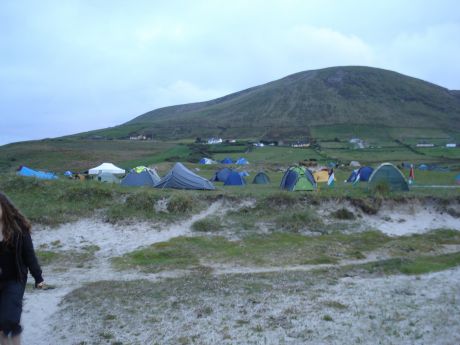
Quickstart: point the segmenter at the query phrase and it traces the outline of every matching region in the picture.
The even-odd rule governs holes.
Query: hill
[[[359,67],[335,67],[297,73],[284,78],[209,101],[166,107],[147,112],[122,125],[106,129],[78,134],[77,138],[89,138],[99,136],[105,138],[125,138],[135,134],[145,134],[156,139],[171,139],[215,136],[245,138],[286,139],[302,138],[311,134],[311,129],[318,126],[362,126],[398,128],[430,128],[456,132],[460,130],[460,91],[452,91],[428,82],[383,69]]]

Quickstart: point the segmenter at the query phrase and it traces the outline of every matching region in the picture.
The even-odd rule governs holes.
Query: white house
[[[207,143],[210,144],[220,144],[224,141],[220,138],[211,138],[209,139],[208,139]]]
[[[454,143],[448,143],[447,145],[446,143],[446,148],[454,148],[458,146]]]

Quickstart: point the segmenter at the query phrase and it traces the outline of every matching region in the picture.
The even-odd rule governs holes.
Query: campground
[[[225,145],[201,151],[201,146],[183,142],[155,144],[114,141],[112,145],[88,143],[94,149],[76,158],[81,150],[70,140],[41,161],[44,147],[58,147],[59,142],[43,142],[20,157],[21,163],[45,170],[84,170],[110,160],[125,169],[150,164],[163,178],[179,160],[191,171],[208,180],[213,178],[219,169],[226,166],[249,175],[245,186],[224,186],[224,182],[213,182],[215,190],[183,190],[142,187],[125,187],[118,184],[63,178],[46,180],[17,176],[12,167],[19,162],[0,152],[0,187],[32,221],[34,244],[50,289],[40,291],[28,286],[24,307],[24,342],[38,345],[57,344],[341,344],[459,344],[460,313],[460,189],[454,182],[460,171],[460,153],[437,148],[432,154],[421,154],[393,141],[379,148],[357,151],[345,147],[343,142],[325,138],[318,148],[269,147],[248,149],[247,145]],[[375,168],[385,160],[400,165],[408,160],[417,167],[423,163],[440,169],[415,170],[415,183],[406,191],[392,191],[387,188],[370,189],[367,183],[344,183],[355,168],[339,164],[334,171],[336,179],[333,188],[322,182],[315,191],[288,192],[279,188],[287,167],[298,161],[325,166],[330,162],[349,161],[358,157],[362,164]],[[206,155],[216,160],[245,157],[248,165],[200,165],[197,161]],[[262,170],[267,173],[271,184],[256,185],[249,182]],[[129,146],[133,154],[117,152]],[[409,169],[401,169],[405,179],[409,177]]]

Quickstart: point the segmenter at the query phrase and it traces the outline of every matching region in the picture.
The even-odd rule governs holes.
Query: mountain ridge
[[[310,127],[341,124],[381,126],[435,128],[454,130],[460,130],[460,91],[448,89],[435,84],[388,70],[362,66],[343,66],[300,72],[260,85],[252,87],[208,101],[164,107],[147,112],[119,126],[109,129],[94,131],[81,134],[87,137],[92,135],[109,136],[114,133],[120,137],[136,134],[146,134],[155,138],[187,138],[213,136],[275,138],[308,136]]]

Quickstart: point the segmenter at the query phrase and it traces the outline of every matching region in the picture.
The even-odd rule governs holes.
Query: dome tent
[[[367,182],[369,179],[374,169],[370,167],[365,166],[358,169],[353,170],[346,182],[352,183],[356,181],[359,175],[359,181],[362,181]]]
[[[155,170],[149,169],[145,167],[136,167],[130,171],[130,173],[125,176],[121,182],[121,186],[150,186],[152,187],[160,181],[160,177],[158,175]]]
[[[234,171],[232,171],[227,178],[224,184],[226,186],[242,186],[246,184],[246,182],[243,176],[241,176],[238,172]]]
[[[209,158],[203,157],[205,158],[200,159],[199,164],[205,165],[209,165],[217,163],[216,162]]]
[[[233,164],[233,160],[231,158],[227,157],[225,159],[221,161],[221,163],[226,164]]]
[[[223,168],[215,173],[214,177],[210,180],[212,181],[221,182],[225,182],[228,176],[232,171],[231,169],[227,168]]]
[[[280,188],[290,191],[309,191],[316,190],[317,185],[313,176],[310,170],[305,167],[301,166],[293,166],[288,169],[283,176],[282,180],[280,184]]]
[[[167,188],[182,189],[205,190],[214,190],[215,188],[213,184],[208,180],[194,173],[188,169],[181,163],[176,163],[172,169],[155,185],[155,188]]]
[[[382,163],[378,168],[374,170],[369,179],[369,187],[374,188],[380,184],[387,184],[391,191],[408,191],[409,189],[407,181],[402,173],[397,167],[390,163]]]
[[[267,174],[263,172],[259,172],[254,178],[252,182],[254,184],[268,184],[270,183],[270,179],[268,175]]]
[[[248,160],[245,158],[242,157],[240,158],[236,161],[236,164],[241,165],[245,165],[249,164]]]

